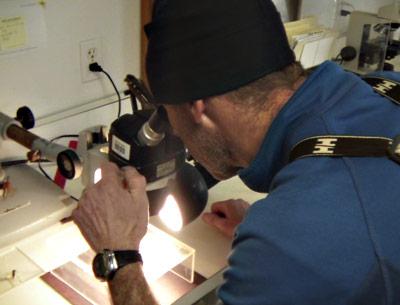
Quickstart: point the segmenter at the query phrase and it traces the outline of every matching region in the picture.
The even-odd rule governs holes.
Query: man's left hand
[[[120,170],[114,163],[108,162],[101,167],[102,173],[102,179],[96,184],[86,189],[83,194],[79,202],[78,207],[73,213],[73,219],[78,226],[81,232],[94,251],[99,252],[105,249],[114,250],[138,250],[141,239],[143,238],[147,231],[149,212],[145,178],[141,175],[132,167],[126,167]]]
[[[245,201],[241,199],[228,199],[230,200],[221,201],[213,203],[211,207],[211,212],[205,213],[202,216],[203,221],[212,226],[216,228],[222,233],[229,238],[233,238],[235,233],[236,227],[241,223],[245,216],[246,212],[250,205]]]

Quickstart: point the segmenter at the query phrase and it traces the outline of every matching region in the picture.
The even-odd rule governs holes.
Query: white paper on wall
[[[46,46],[47,38],[45,18],[43,12],[43,8],[37,1],[27,0],[4,0],[0,2],[0,56],[26,51]]]

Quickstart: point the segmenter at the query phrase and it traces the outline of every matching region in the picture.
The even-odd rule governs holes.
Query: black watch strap
[[[114,251],[115,257],[117,261],[118,265],[118,269],[122,268],[124,266],[129,264],[138,262],[143,263],[143,261],[140,253],[136,250],[117,250],[119,251]]]

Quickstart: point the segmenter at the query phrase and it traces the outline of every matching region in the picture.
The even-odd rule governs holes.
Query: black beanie
[[[151,90],[157,103],[166,104],[178,104],[225,93],[238,88],[262,77],[272,72],[282,69],[295,61],[294,55],[289,46],[284,28],[279,14],[271,0],[159,0],[155,2],[152,22],[144,27],[149,41],[146,62],[147,74]]]

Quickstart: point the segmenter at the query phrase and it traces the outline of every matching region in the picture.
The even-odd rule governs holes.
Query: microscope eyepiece
[[[164,107],[163,106],[159,106],[154,113],[153,113],[148,122],[150,128],[154,131],[159,134],[164,133],[168,130],[169,126],[168,118],[167,113]]]
[[[164,107],[160,106],[154,112],[146,123],[142,127],[139,131],[137,135],[138,140],[142,146],[155,146],[159,144],[164,138],[165,134],[169,127],[168,117],[166,111]]]

